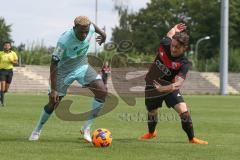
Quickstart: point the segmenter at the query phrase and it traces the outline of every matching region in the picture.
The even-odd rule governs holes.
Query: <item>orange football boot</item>
[[[155,131],[152,133],[148,132],[140,137],[139,136],[139,140],[142,140],[151,139],[157,136],[157,132]]]
[[[209,143],[206,141],[201,140],[194,137],[193,139],[189,141],[189,143],[196,144],[205,144],[205,145]]]

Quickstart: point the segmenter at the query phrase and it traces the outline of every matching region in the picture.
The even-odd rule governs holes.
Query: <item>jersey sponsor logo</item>
[[[171,71],[162,63],[158,60],[157,59],[155,63],[159,70],[163,73],[165,74],[163,75],[170,76],[171,75]]]
[[[77,49],[77,55],[80,56],[86,54],[87,51],[89,47],[89,45],[88,45],[84,47],[79,49],[78,51]]]
[[[77,46],[72,49],[75,51],[79,48]]]

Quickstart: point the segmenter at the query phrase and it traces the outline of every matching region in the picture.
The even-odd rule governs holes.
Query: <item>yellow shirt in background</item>
[[[17,54],[13,51],[11,51],[7,53],[3,51],[0,51],[0,69],[13,69],[13,66],[12,61],[17,61],[18,59]]]

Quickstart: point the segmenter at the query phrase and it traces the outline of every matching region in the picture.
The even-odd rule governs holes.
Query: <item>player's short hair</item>
[[[3,41],[3,45],[7,44],[11,44],[9,45],[13,44],[9,41],[5,41],[4,43]]]
[[[185,30],[181,32],[176,32],[174,36],[172,38],[176,40],[182,45],[185,47],[188,47],[189,43],[189,35],[188,34]]]
[[[84,26],[88,26],[90,23],[90,21],[88,17],[86,16],[79,16],[75,18],[74,23],[75,26],[79,25]]]

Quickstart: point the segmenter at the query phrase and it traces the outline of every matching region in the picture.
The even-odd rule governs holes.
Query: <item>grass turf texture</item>
[[[136,139],[147,131],[146,118],[146,112],[144,104],[144,99],[141,98],[137,99],[137,105],[133,107],[128,106],[127,104],[120,100],[117,108],[111,112],[97,119],[91,129],[106,128],[112,132],[113,138],[113,142],[111,146],[107,148],[95,148],[91,145],[79,139],[79,130],[84,122],[68,122],[60,120],[54,114],[44,127],[39,141],[35,142],[30,142],[27,140],[37,121],[42,110],[42,106],[46,103],[48,99],[46,95],[14,94],[6,94],[7,107],[0,107],[0,160],[11,160],[15,159],[22,160],[30,160],[55,159],[62,160],[69,159],[74,160],[83,159],[125,159],[154,160],[158,159],[171,160],[181,159],[188,160],[195,160],[204,159],[208,160],[239,159],[240,147],[240,119],[239,96],[185,96],[185,100],[190,107],[192,117],[195,130],[195,135],[201,139],[209,141],[209,145],[198,145],[188,144],[186,135],[182,130],[178,117],[174,110],[163,107],[161,111],[160,121],[157,127],[158,133],[158,137],[154,139],[146,141],[140,141]],[[72,113],[79,113],[90,108],[91,98],[75,96],[69,96],[64,99],[72,99],[74,102],[71,108]]]

